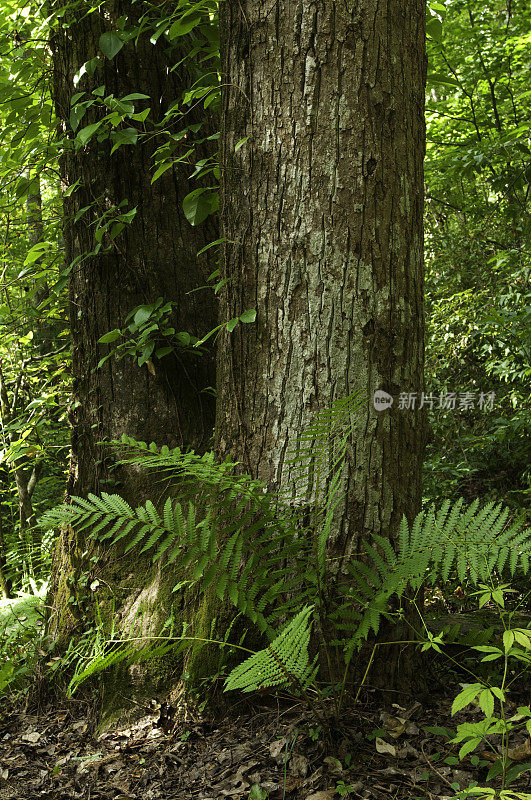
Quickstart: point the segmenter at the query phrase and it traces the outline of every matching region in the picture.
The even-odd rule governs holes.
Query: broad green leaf
[[[84,63],[86,71],[90,76],[94,75],[96,69],[100,62],[99,56],[97,56]]]
[[[150,96],[145,94],[139,93],[131,93],[120,99],[124,101],[136,100],[145,99],[150,99]]]
[[[255,322],[256,318],[256,313],[257,313],[255,309],[248,309],[240,315],[239,320],[243,323],[251,323]]]
[[[111,240],[115,239],[119,234],[125,228],[125,224],[122,222],[118,222],[111,226],[109,233],[109,236]]]
[[[81,178],[79,178],[79,179],[69,186],[67,188],[63,193],[63,197],[68,197],[77,189],[81,182]]]
[[[120,51],[124,45],[124,41],[116,32],[110,31],[101,35],[99,41],[99,46],[102,52],[106,57],[107,59],[112,60]]]
[[[491,717],[493,713],[494,709],[494,695],[490,690],[486,688],[479,694],[478,701],[481,709],[486,717]]]
[[[138,308],[134,316],[134,321],[138,326],[143,324],[145,322],[150,318],[153,311],[153,306],[143,305]]]
[[[449,76],[442,73],[428,73],[426,79],[428,84],[444,85],[451,87],[459,87],[459,84],[457,80]]]
[[[95,71],[97,67],[100,62],[99,56],[96,57],[84,63],[77,72],[74,76],[73,80],[74,86],[77,86],[83,76],[86,74],[93,76]]]
[[[437,42],[441,42],[442,38],[442,33],[443,29],[442,22],[436,17],[430,17],[426,23],[426,32],[427,36]]]
[[[138,209],[136,206],[129,211],[123,214],[121,214],[119,218],[123,223],[130,224],[135,217]]]
[[[499,606],[504,607],[504,599],[503,592],[501,589],[497,589],[492,592],[492,597],[493,601],[497,603]]]
[[[163,174],[169,169],[173,166],[173,162],[169,161],[160,165],[155,172],[151,181],[151,185]]]
[[[85,146],[91,138],[97,131],[103,123],[103,119],[97,122],[92,124],[85,127],[80,130],[76,137],[76,143],[78,143],[78,146]]]
[[[530,632],[526,632],[523,630],[515,630],[514,635],[516,640],[520,645],[526,649],[531,649],[531,645]]]
[[[510,630],[506,630],[503,634],[503,644],[506,654],[510,649],[514,643],[515,638],[515,634]]]
[[[100,359],[97,365],[97,369],[98,369],[110,358],[111,354],[108,354],[101,359]]]
[[[52,246],[49,242],[39,242],[32,247],[29,251],[24,262],[24,267],[32,264],[40,258],[41,258],[44,252]],[[20,273],[18,277],[21,277]]]
[[[185,15],[182,18],[174,22],[172,26],[170,27],[168,35],[170,39],[173,39],[184,35],[190,32],[201,20],[201,16]]]
[[[159,359],[161,359],[172,352],[174,352],[174,348],[169,346],[165,347],[158,348],[155,352],[155,356]]]
[[[135,129],[130,127],[124,129],[112,132],[110,136],[113,143],[113,146],[111,150],[111,155],[120,147],[123,145],[136,145],[138,138],[138,131]]]
[[[466,755],[474,750],[481,742],[483,738],[476,737],[478,738],[473,738],[468,741],[460,748],[459,755],[459,759],[462,760]]]
[[[479,682],[465,686],[462,690],[456,697],[453,702],[451,712],[452,716],[469,704],[476,698],[479,692],[483,687]]]
[[[115,329],[101,336],[98,340],[99,343],[109,343],[113,342],[121,336],[121,329]]]
[[[212,187],[195,189],[184,198],[183,203],[183,210],[187,219],[194,227],[204,221],[206,217],[218,210],[219,206],[219,194],[218,190]]]
[[[139,358],[138,359],[138,366],[142,366],[150,357],[153,352],[155,346],[155,342],[149,342],[143,349]]]
[[[492,692],[501,702],[505,702],[505,695],[501,688],[497,687],[491,687]]]
[[[74,218],[74,223],[78,222],[82,217],[91,207],[92,206],[84,206],[86,207],[81,208],[76,214]]]
[[[77,104],[73,106],[71,110],[69,119],[71,127],[75,131],[78,127],[81,121],[87,110],[95,101],[94,100],[86,102]]]
[[[428,3],[429,10],[432,12],[436,12],[443,16],[446,14],[446,6],[441,2],[437,2],[433,0],[430,0]]]

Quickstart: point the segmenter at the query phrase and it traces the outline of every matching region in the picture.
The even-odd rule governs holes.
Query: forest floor
[[[263,698],[262,703],[239,715],[237,706],[217,722],[190,714],[180,714],[165,703],[148,711],[132,725],[98,734],[93,716],[82,702],[24,710],[19,703],[10,703],[0,711],[0,800],[79,800],[267,800],[333,800],[342,796],[359,800],[438,800],[454,798],[456,790],[485,784],[486,773],[496,756],[485,744],[461,762],[456,758],[459,746],[448,742],[451,730],[461,722],[482,720],[480,709],[469,708],[451,717],[451,700],[460,689],[457,683],[447,686],[447,695],[383,707],[369,691],[351,714],[345,714],[329,742],[313,716],[298,704]],[[531,771],[523,772],[512,787],[520,792],[531,792]],[[526,701],[523,686],[510,705],[509,712]],[[525,732],[509,744],[527,747]],[[437,733],[426,729],[439,726]],[[531,750],[524,760],[531,762]]]

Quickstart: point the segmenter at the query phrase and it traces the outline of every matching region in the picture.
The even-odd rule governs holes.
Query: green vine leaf
[[[124,42],[117,32],[111,31],[100,35],[99,44],[100,49],[107,59],[112,60],[120,51],[124,45]]]
[[[198,225],[205,220],[207,216],[217,211],[219,207],[219,194],[218,190],[212,187],[195,189],[186,196],[183,201],[183,210],[188,221],[194,226]]]

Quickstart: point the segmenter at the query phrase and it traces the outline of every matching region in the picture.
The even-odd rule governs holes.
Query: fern
[[[331,407],[318,413],[312,422],[297,437],[294,443],[289,449],[285,467],[287,475],[283,476],[283,483],[292,486],[292,496],[283,495],[282,500],[285,505],[291,503],[305,510],[311,509],[313,530],[317,530],[320,518],[326,516],[331,504],[339,502],[338,493],[349,439],[350,439],[363,402],[359,393],[355,392],[347,397],[336,400]]]
[[[78,498],[42,515],[39,525],[50,530],[66,524],[100,542],[123,546],[126,552],[136,550],[173,567],[185,583],[196,582],[201,590],[212,589],[221,601],[227,599],[251,620],[272,643],[231,672],[225,688],[247,691],[266,686],[307,686],[317,669],[307,656],[313,615],[334,625],[336,638],[324,645],[344,647],[346,662],[369,635],[378,633],[382,618],[390,618],[389,600],[403,597],[407,589],[417,590],[426,582],[447,578],[454,569],[462,580],[468,577],[472,583],[487,582],[493,570],[514,572],[518,566],[528,572],[531,541],[518,523],[508,524],[508,511],[492,503],[480,509],[476,501],[466,508],[462,500],[425,510],[409,525],[404,516],[399,526],[396,547],[381,534],[362,544],[363,558],[346,562],[346,580],[328,593],[326,546],[333,533],[336,508],[344,498],[343,485],[345,461],[360,402],[354,394],[322,413],[297,439],[287,460],[289,493],[283,497],[266,492],[261,482],[237,473],[238,465],[228,460],[216,465],[212,452],[204,455],[137,442],[127,437],[115,443],[123,462],[158,472],[171,493],[160,512],[150,500],[134,509],[116,493]],[[108,644],[104,647],[101,640],[77,678],[87,677],[95,663],[110,665],[131,657],[138,647]],[[278,635],[277,625],[290,619]]]
[[[477,500],[466,508],[461,498],[452,506],[447,500],[437,514],[434,506],[418,514],[410,528],[404,516],[400,524],[397,553],[393,549],[389,541],[380,536],[375,536],[373,543],[363,543],[364,560],[352,560],[347,566],[351,581],[342,591],[348,599],[341,606],[336,618],[344,611],[348,602],[353,602],[363,609],[354,627],[347,627],[348,635],[343,640],[348,660],[370,631],[377,633],[381,617],[388,616],[387,603],[392,596],[401,599],[408,588],[418,591],[423,583],[446,579],[454,568],[461,582],[468,578],[473,585],[488,582],[494,570],[502,571],[509,557],[509,571],[512,576],[519,564],[525,573],[529,570],[530,538],[517,522],[507,526],[508,510],[492,503],[479,510]]]
[[[304,688],[314,680],[316,671],[316,660],[310,663],[308,648],[311,632],[313,606],[305,606],[285,627],[279,635],[264,649],[259,651],[232,670],[225,682],[224,691],[239,689],[244,692],[256,691],[266,688],[295,685]]]

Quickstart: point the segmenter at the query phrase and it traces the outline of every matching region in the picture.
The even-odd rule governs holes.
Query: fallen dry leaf
[[[23,741],[28,741],[26,742],[34,743],[38,742],[42,734],[36,731],[32,731],[24,734],[21,737]]]
[[[323,762],[328,766],[328,772],[334,776],[334,777],[341,778],[343,774],[343,766],[341,762],[336,758],[332,756],[328,756],[323,759]]]
[[[531,757],[531,737],[528,737],[524,743],[519,746],[508,751],[508,756],[514,761],[520,762],[525,761]]]
[[[392,738],[398,738],[406,729],[406,724],[407,720],[405,718],[393,716],[385,712],[381,712],[380,717],[383,723],[383,727]]]
[[[292,775],[304,777],[308,774],[308,770],[309,766],[307,758],[301,754],[295,754],[290,757],[288,764],[288,768]]]
[[[335,789],[329,789],[327,790],[319,791],[310,795],[306,796],[305,800],[333,800],[336,794]]]
[[[379,737],[375,738],[375,746],[378,753],[383,754],[387,754],[392,756],[396,756],[396,748],[391,744]]]
[[[281,753],[284,751],[287,741],[285,737],[282,738],[271,743],[269,749],[270,755],[273,759],[277,760]]]
[[[499,755],[498,754],[494,752],[489,750],[490,751],[483,751],[479,753],[480,758],[483,759],[493,762],[497,761],[499,759]]]

